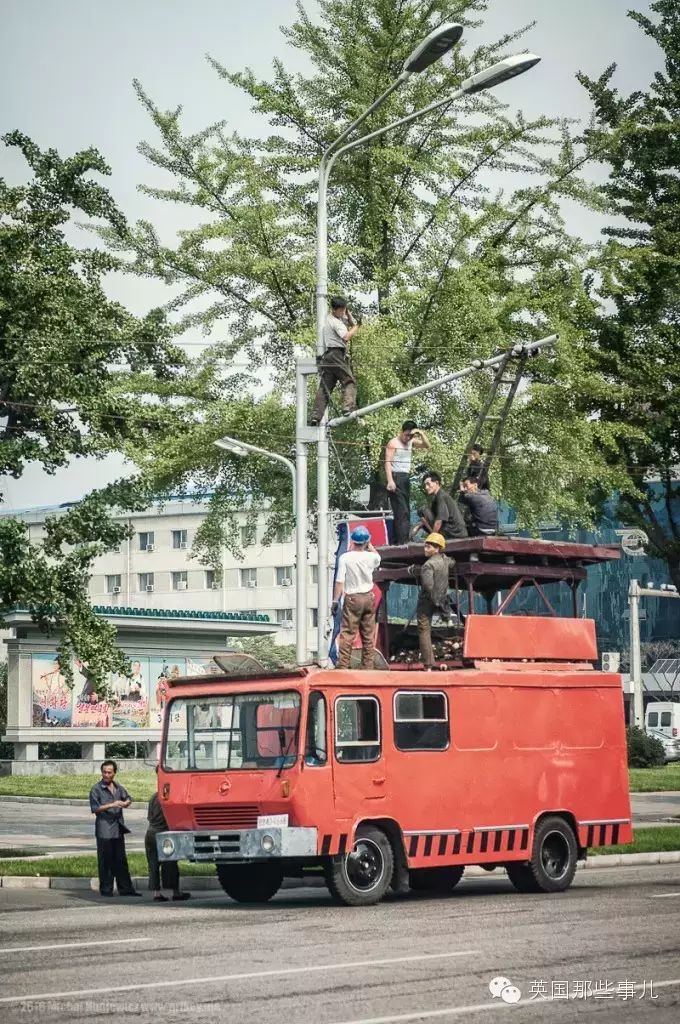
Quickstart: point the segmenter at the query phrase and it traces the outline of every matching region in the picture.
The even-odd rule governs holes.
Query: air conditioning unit
[[[153,593],[155,588],[153,584],[148,584],[145,589],[147,593]]]
[[[187,582],[185,581],[179,581],[177,585],[177,590],[181,590],[183,591],[187,589]]]
[[[256,588],[257,586],[257,582],[253,580],[249,580],[246,584],[248,588]]]
[[[620,652],[603,652],[601,657],[602,671],[607,672],[618,673],[620,668]]]
[[[294,623],[290,620],[285,620],[280,624],[281,628],[289,630],[293,628]]]
[[[220,590],[221,588],[221,584],[217,582],[213,582],[211,586],[212,590]]]
[[[114,586],[111,592],[114,594],[120,594],[122,588],[119,586]]]
[[[282,579],[282,586],[289,587],[292,585],[292,579],[289,577],[287,577]]]
[[[187,542],[180,542],[179,547],[181,549],[186,549],[187,547]]]
[[[144,549],[148,552],[153,552],[154,550],[154,545],[155,544],[151,543],[146,545],[146,549]]]

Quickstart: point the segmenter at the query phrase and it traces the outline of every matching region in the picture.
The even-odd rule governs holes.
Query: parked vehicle
[[[456,556],[457,582],[464,579],[465,555],[470,553],[470,606],[457,643],[448,645],[453,659],[433,673],[410,661],[371,671],[308,668],[235,676],[169,680],[158,789],[170,830],[157,836],[160,859],[214,862],[224,890],[237,901],[264,902],[275,894],[285,878],[321,868],[330,891],[340,903],[358,906],[378,902],[390,888],[448,892],[460,881],[466,865],[503,866],[519,892],[558,892],[568,888],[588,847],[630,842],[632,837],[621,676],[598,670],[594,622],[588,619],[474,613],[474,585],[488,598],[496,583],[512,597],[521,586],[562,582],[578,587],[587,563],[617,556],[611,550],[495,537],[449,543],[450,552],[462,545]],[[386,579],[400,578],[393,551]],[[389,623],[382,621],[383,642],[389,639]]]
[[[645,730],[648,735],[660,741],[664,747],[665,761],[667,763],[680,760],[680,738],[674,738],[670,737],[656,729],[649,728]]]
[[[659,701],[648,704],[645,714],[645,731],[654,730],[671,739],[680,738],[680,702],[663,702]]]

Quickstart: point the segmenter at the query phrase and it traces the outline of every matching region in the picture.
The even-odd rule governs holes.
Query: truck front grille
[[[233,833],[207,834],[195,834],[194,839],[194,857],[195,861],[204,860],[211,861],[225,857],[238,857],[240,853],[240,832]]]
[[[256,829],[259,810],[258,805],[238,804],[220,804],[218,805],[200,805],[195,807],[193,812],[195,828],[216,831],[223,829]]]

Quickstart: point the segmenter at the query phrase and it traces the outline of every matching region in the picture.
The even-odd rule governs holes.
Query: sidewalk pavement
[[[578,863],[578,870],[607,869],[671,863],[680,863],[680,850],[642,853],[594,856]],[[98,878],[83,878],[28,876],[0,876],[0,884],[1,888],[44,889],[53,889],[79,891],[87,890],[98,891]],[[182,878],[184,891],[197,892],[220,890],[221,886],[217,878],[210,876],[193,876],[189,875]],[[284,879],[282,889],[315,888],[325,888],[325,883],[322,878],[309,877],[297,879]],[[478,866],[466,866],[464,878],[490,877],[492,873]],[[143,891],[148,889],[147,877],[135,876],[133,880],[136,889]],[[493,869],[504,873],[503,869]]]

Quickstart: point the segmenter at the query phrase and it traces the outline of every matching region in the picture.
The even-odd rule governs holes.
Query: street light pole
[[[432,33],[408,59],[399,77],[370,108],[346,129],[323,154],[319,172],[317,211],[316,268],[316,322],[317,360],[323,356],[323,327],[327,311],[327,269],[328,256],[327,233],[327,195],[329,176],[335,161],[342,155],[395,129],[406,125],[466,95],[491,88],[528,70],[539,62],[541,58],[531,54],[514,55],[464,80],[457,91],[423,108],[350,142],[340,145],[367,116],[385,101],[392,92],[415,71],[419,71],[438,58],[458,41],[462,32],[460,25],[443,26],[449,33],[446,48],[437,50],[440,45],[436,37],[437,33]],[[317,597],[317,643],[319,664],[325,666],[328,660],[324,651],[326,622],[328,616],[329,564],[329,453],[327,411],[318,428],[317,481],[318,586]]]

